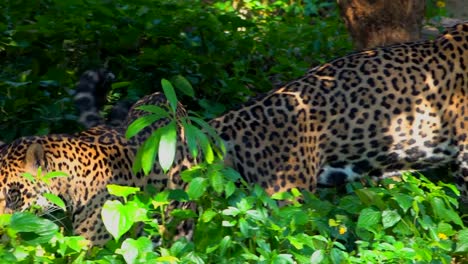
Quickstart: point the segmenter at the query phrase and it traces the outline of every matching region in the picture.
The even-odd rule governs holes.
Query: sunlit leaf
[[[130,195],[135,194],[140,191],[140,188],[136,187],[124,186],[112,184],[108,184],[107,187],[109,194],[114,195],[120,197],[126,198]]]
[[[161,131],[161,135],[159,143],[158,152],[158,156],[160,165],[162,169],[166,172],[169,170],[173,163],[175,156],[176,152],[177,134],[177,126],[175,122],[176,121],[172,121]]]
[[[43,195],[48,201],[62,209],[62,210],[67,211],[66,208],[66,206],[63,200],[58,196],[51,193],[44,193]]]
[[[141,148],[142,149],[141,160],[141,166],[145,174],[146,175],[147,175],[151,172],[156,158],[158,146],[159,146],[159,142],[161,134],[160,130],[154,132],[153,133],[145,142]]]
[[[160,115],[156,114],[152,114],[144,116],[143,116],[137,119],[131,123],[128,127],[125,135],[127,139],[128,139],[138,134],[141,130],[159,120],[164,117]]]

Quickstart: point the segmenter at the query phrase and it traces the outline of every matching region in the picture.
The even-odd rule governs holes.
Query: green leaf
[[[137,119],[130,124],[127,129],[125,136],[128,139],[136,135],[142,130],[146,127],[150,125],[164,117],[166,117],[156,114],[152,114],[144,116],[143,116]]]
[[[108,231],[115,239],[117,242],[120,238],[120,237],[130,229],[134,222],[130,219],[127,218],[127,214],[125,213],[123,204],[119,201],[106,201],[102,209],[102,218],[105,226]]]
[[[195,95],[193,88],[189,81],[184,77],[181,75],[177,75],[171,79],[172,82],[177,89],[179,91],[186,95],[192,97],[192,99]]]
[[[190,183],[187,190],[187,193],[192,200],[196,200],[202,196],[205,192],[207,188],[208,184],[207,180],[203,178],[197,177],[198,178],[194,178]]]
[[[123,242],[121,248],[117,252],[122,255],[127,263],[130,264],[136,263],[140,263],[146,259],[146,255],[153,252],[153,247],[152,242],[149,238],[145,237],[140,237],[136,240],[131,238],[127,239]]]
[[[228,198],[234,193],[237,188],[234,182],[228,181],[225,186],[224,192],[225,191],[226,198]]]
[[[161,118],[170,118],[171,116],[169,113],[167,108],[165,109],[159,106],[155,105],[142,105],[135,108],[141,110],[142,110],[153,114],[160,117]]]
[[[323,259],[324,261],[326,257],[324,250],[320,250],[315,250],[310,259],[310,263],[322,263]]]
[[[118,241],[122,235],[129,231],[132,226],[135,222],[142,221],[146,219],[146,210],[140,207],[135,203],[130,202],[124,205],[119,201],[106,201],[102,209],[102,217],[105,227],[109,231],[116,241]]]
[[[176,94],[172,85],[168,80],[164,79],[162,79],[161,82],[164,93],[170,105],[173,112],[174,113],[176,113],[178,100],[177,99]]]
[[[112,184],[108,184],[107,187],[109,194],[116,196],[126,198],[124,199],[128,198],[129,195],[135,194],[140,191],[140,188],[136,187],[124,186]]]
[[[112,83],[111,88],[112,90],[117,89],[128,86],[132,83],[127,81],[125,82],[120,82]]]
[[[247,219],[241,218],[239,220],[239,229],[242,235],[246,238],[250,237],[252,233],[253,229],[246,220]]]
[[[455,251],[455,252],[459,253],[463,253],[468,254],[468,229],[466,228],[460,231],[459,230],[458,237],[457,245]]]
[[[395,193],[393,198],[397,203],[403,210],[405,212],[412,206],[413,198],[413,197],[407,194],[399,193]]]
[[[198,129],[192,125],[188,123],[183,119],[181,121],[182,125],[185,135],[185,137],[189,151],[193,158],[196,158],[198,154],[197,135],[196,130]]]
[[[48,201],[62,209],[62,210],[67,211],[66,208],[66,206],[63,200],[58,196],[51,193],[44,193],[43,195]]]
[[[359,216],[358,220],[357,227],[363,228],[367,230],[375,230],[375,226],[381,221],[381,212],[371,208],[367,208],[362,210]]]
[[[272,258],[272,264],[283,264],[292,263],[296,263],[293,258],[291,254],[278,254]]]
[[[460,226],[463,226],[463,222],[460,217],[455,211],[450,208],[447,208],[444,202],[444,200],[439,197],[432,197],[430,201],[434,211],[434,214],[439,218],[455,223]]]
[[[224,178],[220,171],[216,170],[211,170],[209,171],[208,172],[208,177],[210,181],[212,187],[219,195],[224,190],[225,184]]]
[[[206,210],[208,211],[203,212],[202,216],[201,217],[202,221],[206,223],[211,221],[217,214],[218,213],[210,209]]]
[[[222,213],[223,215],[234,216],[235,216],[242,212],[237,208],[235,207],[229,206],[228,208],[223,210]]]
[[[200,143],[204,156],[205,161],[209,164],[213,163],[214,159],[214,155],[213,150],[207,136],[200,130],[197,129],[195,130],[197,138]]]
[[[388,228],[393,226],[398,223],[401,219],[401,217],[396,210],[386,210],[382,212],[382,221],[384,228]]]
[[[44,175],[43,179],[46,181],[47,181],[54,178],[63,177],[68,177],[69,175],[67,173],[59,171],[51,171],[53,172],[49,172],[45,175]]]
[[[34,175],[30,174],[32,173],[24,172],[26,173],[22,173],[21,176],[34,183],[36,181]]]
[[[153,132],[151,136],[147,139],[141,148],[142,153],[141,156],[141,166],[145,174],[146,175],[147,175],[152,171],[156,157],[160,139],[161,134],[161,130],[160,129],[154,132]]]
[[[39,218],[39,217],[30,213],[23,212],[21,213],[15,213],[11,216],[11,220],[10,224],[9,229],[14,230],[21,238],[23,243],[30,245],[37,245],[47,243],[56,235],[59,229],[58,226],[51,221],[46,219]]]
[[[221,140],[216,130],[212,127],[208,123],[201,119],[197,117],[193,116],[189,116],[188,118],[202,128],[205,133],[209,133],[207,134],[214,139]]]
[[[158,152],[159,161],[160,165],[164,172],[168,171],[172,165],[176,154],[177,134],[177,126],[175,122],[176,121],[172,121],[162,129],[159,143]]]

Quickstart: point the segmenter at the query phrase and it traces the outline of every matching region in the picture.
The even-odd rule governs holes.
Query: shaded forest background
[[[214,117],[244,101],[254,95],[268,90],[301,75],[309,68],[333,58],[341,56],[353,50],[352,43],[341,18],[335,1],[178,1],[91,1],[81,0],[59,1],[45,0],[41,1],[26,0],[22,1],[1,1],[0,6],[0,68],[0,140],[9,141],[20,136],[76,131],[80,129],[71,97],[75,83],[84,70],[107,67],[115,74],[117,81],[109,97],[109,106],[122,99],[134,101],[143,95],[159,90],[160,79],[182,75],[192,83],[196,92],[196,98],[180,98],[190,109],[198,111],[206,118]],[[428,1],[426,16],[437,19],[446,14],[445,3],[441,1]]]

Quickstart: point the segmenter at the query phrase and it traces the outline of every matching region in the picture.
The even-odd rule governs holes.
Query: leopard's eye
[[[18,210],[19,209],[23,206],[24,202],[22,198],[21,187],[15,184],[12,184],[6,192],[6,207],[14,211]]]

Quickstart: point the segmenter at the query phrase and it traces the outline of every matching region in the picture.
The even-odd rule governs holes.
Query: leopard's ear
[[[24,161],[24,167],[26,171],[32,174],[37,174],[37,170],[40,166],[44,172],[47,168],[47,162],[44,149],[42,145],[37,143],[33,143],[28,147]]]

